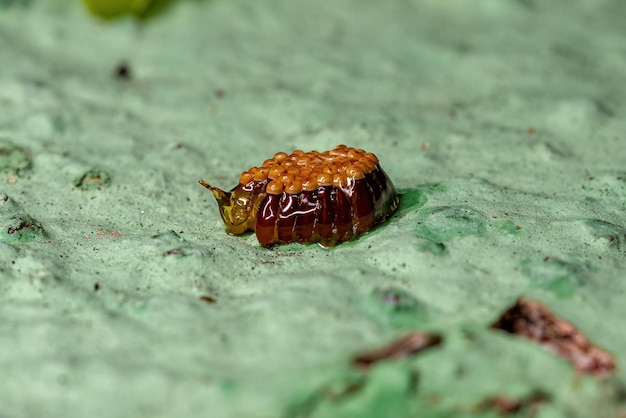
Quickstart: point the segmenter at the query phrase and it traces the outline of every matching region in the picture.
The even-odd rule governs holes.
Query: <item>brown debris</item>
[[[523,411],[528,413],[531,418],[537,414],[540,404],[549,401],[549,397],[545,394],[541,392],[534,392],[523,398],[517,399],[504,395],[497,395],[487,399],[479,404],[477,408],[477,412],[485,412],[489,410],[494,410],[501,416],[515,415]]]
[[[20,215],[16,215],[13,219],[20,221],[20,222],[17,226],[8,228],[7,231],[8,234],[13,234],[25,228],[31,228],[35,225],[35,221],[32,219],[28,217],[23,217]]]
[[[361,354],[355,357],[352,362],[355,366],[366,369],[373,364],[379,361],[387,359],[400,359],[419,352],[430,347],[438,345],[442,342],[442,336],[435,334],[430,334],[419,332],[411,332],[405,336],[389,344]]]
[[[200,296],[200,300],[201,300],[209,304],[213,304],[217,302],[217,300],[211,296],[203,295],[204,296]]]
[[[491,328],[503,330],[512,334],[516,334],[536,342],[545,349],[567,359],[577,371],[603,377],[612,373],[616,367],[615,360],[611,354],[591,343],[587,337],[578,330],[575,326],[552,313],[549,309],[538,302],[520,297],[514,305],[504,312]]]

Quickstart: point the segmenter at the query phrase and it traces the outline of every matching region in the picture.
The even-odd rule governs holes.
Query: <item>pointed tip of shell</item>
[[[213,194],[216,200],[221,201],[229,201],[230,199],[230,193],[227,192],[211,185],[205,181],[203,180],[199,180],[198,182],[204,187],[210,190]]]

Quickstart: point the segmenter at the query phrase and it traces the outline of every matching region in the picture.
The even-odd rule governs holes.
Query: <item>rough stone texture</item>
[[[10,197],[16,211],[38,222],[34,239],[0,240],[0,417],[201,416],[226,418],[495,416],[494,398],[524,405],[541,393],[536,417],[616,417],[625,410],[626,314],[624,273],[626,250],[626,192],[625,143],[626,3],[620,0],[435,0],[257,1],[239,0],[179,1],[166,13],[140,25],[130,20],[98,22],[76,2],[57,0],[0,1],[0,148],[24,151],[3,161],[0,193]],[[330,149],[342,143],[372,151],[404,196],[397,217],[356,241],[329,250],[293,245],[270,250],[259,248],[254,237],[226,236],[213,197],[196,182],[200,177],[226,189],[236,183],[241,172],[281,151]],[[616,357],[617,373],[606,381],[576,374],[570,364],[523,339],[487,328],[521,295],[538,300]],[[441,345],[397,361],[379,361],[365,373],[350,364],[355,355],[392,342],[411,331],[442,335]],[[93,169],[108,174],[107,187],[77,188],[75,182]]]

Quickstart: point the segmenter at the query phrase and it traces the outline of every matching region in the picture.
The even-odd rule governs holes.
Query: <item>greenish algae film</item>
[[[416,232],[418,236],[438,243],[442,243],[467,236],[484,234],[487,229],[484,215],[480,214],[477,210],[466,206],[443,206],[441,207],[430,207],[422,209],[418,215]]]
[[[566,261],[558,259],[546,258],[542,260],[537,260],[525,259],[520,264],[521,272],[529,278],[533,286],[545,289],[551,292],[558,297],[563,298],[572,297],[580,287],[584,286],[586,276],[589,272],[590,267],[588,263],[577,261]]]
[[[622,332],[626,211],[622,132],[626,132],[622,53],[624,4],[620,1],[390,2],[351,0],[344,2],[251,2],[247,0],[102,2],[70,2],[62,0],[0,0],[0,63],[0,107],[0,194],[7,197],[0,211],[0,332],[7,344],[0,345],[0,394],[3,415],[71,418],[106,414],[118,417],[218,416],[222,418],[311,417],[495,417],[504,399],[519,406],[517,416],[614,418],[624,415],[626,338]],[[226,235],[213,201],[195,183],[207,174],[219,184],[235,184],[241,170],[278,151],[329,149],[342,143],[374,152],[402,195],[401,207],[390,220],[351,242],[330,249],[297,245],[260,248],[253,235],[235,237]],[[566,361],[526,340],[488,329],[505,307],[525,293],[541,301],[614,356],[619,370],[606,380],[577,375]],[[379,361],[367,370],[355,369],[351,361],[358,353],[387,345],[408,332],[441,332],[445,343],[427,351]]]

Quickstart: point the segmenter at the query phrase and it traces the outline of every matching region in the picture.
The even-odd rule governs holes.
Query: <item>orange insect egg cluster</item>
[[[281,243],[296,242],[306,243],[317,242],[322,246],[329,247],[351,239],[388,219],[399,206],[399,197],[393,184],[379,164],[378,158],[373,153],[339,144],[335,149],[323,152],[295,150],[290,154],[279,152],[258,167],[253,167],[241,174],[238,184],[229,193],[200,180],[201,184],[212,192],[218,203],[221,215],[228,232],[236,236],[247,231],[254,231],[260,244],[267,246]]]
[[[241,174],[239,183],[244,185],[254,181],[262,181],[269,180],[266,190],[267,194],[280,194],[284,192],[288,194],[297,194],[303,191],[313,191],[319,186],[326,186],[345,187],[352,181],[362,179],[376,168],[379,159],[373,154],[363,150],[340,145],[333,150],[321,152],[315,151],[304,152],[300,150],[296,150],[289,155],[283,152],[276,153],[273,158],[265,161],[261,167],[253,167]]]

